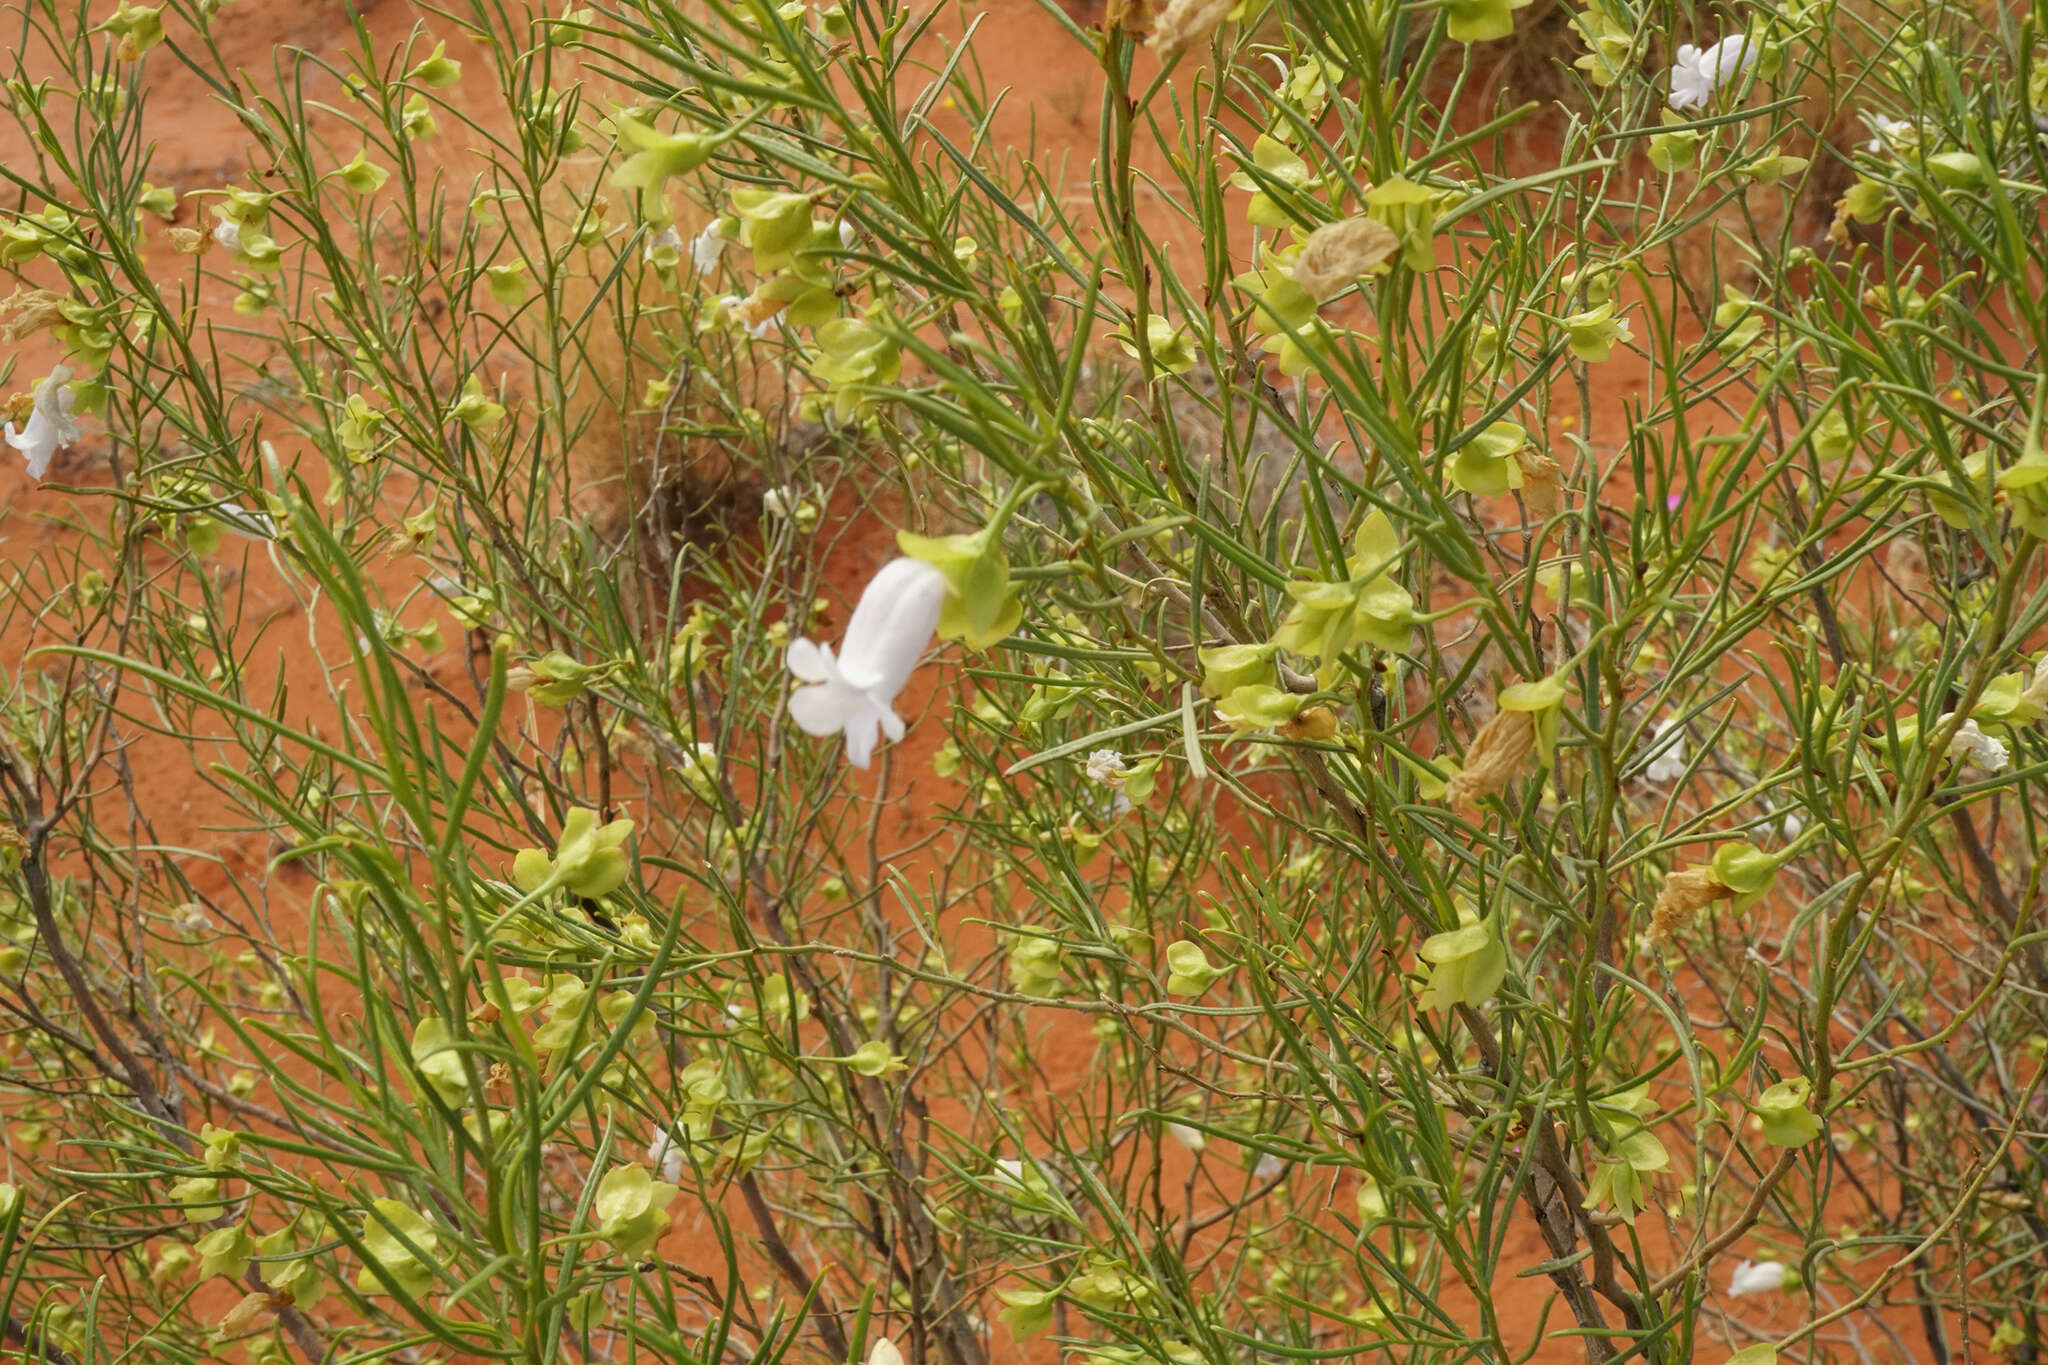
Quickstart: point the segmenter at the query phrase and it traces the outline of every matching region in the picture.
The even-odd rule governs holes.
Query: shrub
[[[1101,89],[1096,135],[1059,161],[987,79],[975,25],[892,1],[453,7],[398,35],[385,15],[247,73],[224,0],[106,8],[22,0],[0,245],[17,373],[7,438],[43,483],[11,504],[0,774],[10,1185],[0,1192],[6,1351],[25,1359],[376,1359],[981,1361],[1071,1351],[1088,1361],[1946,1358],[1963,1347],[2031,1361],[2042,1348],[2044,956],[2036,789],[2045,763],[2042,143],[2038,16],[1957,5],[1531,10],[1511,70],[1549,69],[1546,99],[1518,104],[1497,62],[1522,5],[1486,0],[1119,3],[1097,28],[1045,11]],[[240,125],[249,169],[217,185],[152,185],[163,81],[204,89]]]

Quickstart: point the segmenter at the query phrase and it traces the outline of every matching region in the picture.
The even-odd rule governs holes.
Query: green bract
[[[1568,346],[1572,354],[1581,361],[1595,363],[1606,361],[1617,343],[1629,340],[1631,333],[1627,323],[1616,318],[1616,302],[1610,301],[1597,307],[1566,317],[1563,321]]]
[[[1239,731],[1276,729],[1294,720],[1301,711],[1306,701],[1304,697],[1265,684],[1251,684],[1233,688],[1220,702],[1216,713],[1234,729]]]
[[[812,355],[812,371],[833,393],[835,415],[843,422],[854,417],[871,397],[868,390],[890,386],[900,375],[902,364],[898,343],[885,331],[872,322],[857,318],[836,318],[817,327]]]
[[[448,410],[446,420],[457,423],[480,435],[489,435],[503,421],[507,411],[505,407],[489,398],[479,377],[473,374],[465,381],[462,394]]]
[[[1228,972],[1230,968],[1215,968],[1208,960],[1200,944],[1183,939],[1169,945],[1165,953],[1169,974],[1165,987],[1170,994],[1184,996],[1199,996]]]
[[[875,1078],[908,1069],[904,1058],[892,1052],[887,1043],[880,1040],[871,1040],[857,1047],[855,1052],[847,1057],[831,1059],[861,1075]]]
[[[336,433],[343,452],[353,461],[360,463],[369,459],[379,448],[387,418],[385,413],[376,409],[360,393],[348,395],[336,427]]]
[[[367,1296],[399,1292],[417,1300],[425,1297],[435,1285],[437,1267],[442,1261],[439,1236],[433,1224],[415,1210],[395,1200],[373,1199],[361,1233],[366,1264],[357,1272],[356,1289]]]
[[[121,40],[116,54],[124,61],[134,60],[164,41],[165,34],[159,6],[140,6],[121,0],[115,13],[93,31],[116,34]]]
[[[627,881],[632,865],[623,848],[635,825],[631,819],[620,818],[599,826],[597,812],[579,807],[570,810],[565,818],[556,852],[552,860],[539,849],[523,849],[515,859],[512,871],[513,881],[529,895],[549,886],[565,887],[572,895],[593,899],[608,895]]]
[[[412,68],[407,74],[407,78],[434,89],[445,89],[456,85],[461,80],[461,62],[446,56],[446,42],[438,42],[429,57]]]
[[[1575,15],[1572,21],[1587,43],[1589,51],[1575,60],[1573,65],[1586,73],[1596,86],[1603,88],[1611,86],[1623,75],[1633,43],[1633,33],[1609,14],[1601,4],[1596,3],[1585,12]]]
[[[1460,927],[1429,936],[1420,946],[1419,955],[1432,967],[1416,1001],[1421,1009],[1449,1009],[1459,1005],[1480,1006],[1492,998],[1507,975],[1508,959],[1494,920],[1478,918],[1467,906],[1459,906]]]
[[[1295,191],[1306,191],[1313,186],[1315,177],[1308,163],[1278,138],[1262,133],[1254,140],[1252,166],[1232,177],[1231,184],[1255,190],[1248,209],[1248,220],[1255,225],[1271,228],[1287,227],[1295,223],[1292,215],[1266,191],[1265,185],[1274,184]]]
[[[795,265],[797,250],[810,242],[813,234],[812,197],[806,194],[740,188],[731,194],[731,204],[738,221],[738,241],[752,252],[755,270],[768,273]]]
[[[716,150],[721,139],[695,132],[664,134],[636,115],[622,112],[613,122],[620,147],[632,153],[613,173],[613,183],[623,188],[659,194],[670,179],[692,173],[704,164]]]
[[[202,1280],[217,1276],[240,1281],[256,1251],[255,1240],[244,1224],[234,1226],[218,1228],[199,1239],[194,1248],[199,1258],[199,1275]]]
[[[1263,267],[1235,276],[1233,285],[1253,300],[1252,325],[1263,335],[1262,350],[1277,356],[1282,373],[1291,377],[1303,376],[1313,368],[1313,360],[1329,337],[1329,331],[1318,314],[1316,298],[1294,280],[1289,267],[1268,257]]]
[[[1321,659],[1324,679],[1334,678],[1338,659],[1362,644],[1389,651],[1406,649],[1418,620],[1411,595],[1392,578],[1391,571],[1403,553],[1384,514],[1376,510],[1364,520],[1357,535],[1355,552],[1346,565],[1355,576],[1344,583],[1297,582],[1286,585],[1294,604],[1272,640],[1277,647]]]
[[[1485,42],[1509,36],[1515,30],[1514,12],[1527,6],[1532,0],[1442,0],[1447,22],[1446,31],[1452,40],[1468,43]]]
[[[667,1224],[666,1211],[678,1192],[676,1185],[655,1181],[642,1166],[635,1164],[611,1170],[599,1183],[592,1206],[596,1232],[622,1256],[637,1260],[650,1253]]]
[[[1022,602],[1011,578],[998,524],[977,532],[928,538],[906,531],[897,532],[897,544],[904,554],[934,566],[945,577],[949,592],[940,614],[938,634],[941,639],[956,639],[975,650],[986,650],[1014,633],[1022,618]]]
[[[1537,752],[1545,763],[1554,762],[1556,741],[1561,724],[1563,703],[1569,692],[1566,680],[1557,674],[1542,679],[1511,685],[1498,693],[1497,704],[1505,711],[1529,713],[1534,721]]]
[[[1060,1296],[1058,1291],[998,1290],[997,1297],[1005,1306],[997,1315],[1019,1339],[1035,1336],[1051,1325]]]
[[[1733,893],[1733,908],[1739,912],[1758,903],[1768,891],[1783,860],[1781,856],[1764,853],[1748,843],[1732,843],[1717,848],[1710,865],[1714,879]]]
[[[382,188],[389,178],[389,170],[369,160],[367,148],[359,151],[351,161],[338,168],[333,174],[357,194],[371,194]]]
[[[1458,451],[1448,466],[1449,477],[1457,488],[1476,494],[1503,494],[1522,485],[1521,466],[1514,453],[1527,443],[1527,431],[1515,423],[1503,421],[1492,424]]]
[[[1439,196],[1436,191],[1396,175],[1374,186],[1365,196],[1366,213],[1393,231],[1403,242],[1402,261],[1414,271],[1429,271],[1435,264],[1433,241]]]
[[[456,1045],[446,1022],[438,1016],[425,1016],[415,1027],[411,1048],[414,1063],[444,1104],[458,1108],[467,1102],[471,1093],[470,1076],[461,1051]]]
[[[1755,1102],[1753,1108],[1767,1141],[1779,1146],[1798,1147],[1813,1141],[1822,1132],[1822,1121],[1806,1106],[1812,1084],[1803,1076],[1773,1083]]]
[[[1199,360],[1199,353],[1194,341],[1185,329],[1177,328],[1164,316],[1154,313],[1146,317],[1146,337],[1153,364],[1158,368],[1154,379],[1191,371]],[[1134,358],[1140,358],[1140,349],[1128,333],[1120,331],[1110,334],[1124,352]]]
[[[1202,668],[1201,695],[1211,698],[1222,698],[1243,687],[1271,685],[1277,676],[1274,658],[1277,645],[1264,644],[1213,646],[1201,648],[1197,655]]]

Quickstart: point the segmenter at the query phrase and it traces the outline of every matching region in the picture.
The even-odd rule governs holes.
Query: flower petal
[[[820,645],[808,638],[799,638],[791,643],[786,654],[786,665],[790,673],[803,682],[817,684],[833,681],[837,672],[830,647]]]
[[[845,752],[848,761],[857,768],[865,769],[869,766],[873,752],[877,746],[879,715],[870,704],[864,704],[856,714],[848,718],[845,725]]]
[[[936,629],[948,589],[944,575],[923,561],[901,556],[883,566],[865,588],[848,625],[840,652],[839,669],[849,684],[891,702],[917,666]]]
[[[788,708],[791,719],[806,733],[816,737],[824,737],[840,733],[854,716],[866,709],[868,705],[865,698],[839,685],[824,683],[799,687],[791,693]]]

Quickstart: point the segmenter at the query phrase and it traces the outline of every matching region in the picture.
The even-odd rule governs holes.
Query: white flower
[[[762,505],[764,513],[773,518],[781,518],[788,515],[796,504],[795,494],[785,486],[767,488],[762,495]]]
[[[217,224],[212,234],[214,241],[231,252],[240,255],[244,249],[238,224],[231,219],[223,218]]]
[[[718,224],[715,220],[691,241],[690,248],[692,262],[698,274],[708,274],[719,262],[727,246],[727,240],[719,230]]]
[[[1261,1182],[1269,1182],[1281,1176],[1286,1171],[1286,1164],[1276,1154],[1266,1153],[1261,1155],[1253,1169],[1253,1178]]]
[[[683,244],[679,232],[672,224],[663,229],[660,233],[650,236],[643,247],[643,260],[652,263],[658,263],[665,258],[670,259],[668,253],[680,253]]]
[[[1188,1125],[1169,1121],[1165,1126],[1167,1133],[1179,1144],[1191,1152],[1199,1154],[1205,1150],[1207,1139],[1202,1131]]]
[[[1777,1261],[1755,1262],[1744,1259],[1731,1274],[1728,1292],[1731,1297],[1755,1293],[1766,1293],[1776,1291],[1784,1285],[1788,1275],[1788,1267]]]
[[[1089,755],[1086,765],[1087,777],[1096,782],[1113,786],[1120,784],[1126,770],[1126,764],[1122,755],[1114,750],[1098,749]]]
[[[1946,756],[1988,773],[1998,773],[2010,765],[2010,755],[2005,745],[1999,740],[1982,732],[1976,721],[1966,721],[1950,742]]]
[[[1881,114],[1866,114],[1861,116],[1873,135],[1865,145],[1865,150],[1873,154],[1902,149],[1918,141],[1921,129],[1917,122],[1904,119],[1893,119]]]
[[[876,1338],[865,1357],[865,1365],[904,1365],[904,1358],[900,1350],[890,1338],[885,1336]]]
[[[1023,1178],[1025,1165],[1021,1159],[1009,1158],[996,1158],[993,1163],[992,1176],[997,1184],[1006,1185],[1021,1190],[1027,1190]]]
[[[683,1145],[672,1128],[663,1127],[656,1129],[653,1140],[647,1150],[648,1161],[659,1170],[661,1180],[670,1184],[678,1184],[683,1173],[685,1163]]]
[[[1687,755],[1683,732],[1675,718],[1668,718],[1658,724],[1651,743],[1652,758],[1644,770],[1645,779],[1654,783],[1665,783],[1680,780],[1687,770]]]
[[[900,557],[887,563],[866,586],[847,626],[837,660],[829,647],[803,638],[792,643],[787,654],[788,670],[805,685],[794,690],[789,701],[790,716],[805,733],[820,737],[843,733],[847,760],[858,767],[867,768],[880,732],[893,741],[902,739],[906,726],[893,709],[894,701],[919,662],[934,633],[948,589],[943,574],[921,560]]]
[[[1796,840],[1804,828],[1803,821],[1797,813],[1786,813],[1780,824],[1780,831],[1782,839],[1788,843]]]
[[[851,249],[857,239],[857,231],[849,221],[842,219],[837,224],[838,237],[843,248]]]
[[[1755,62],[1759,54],[1756,46],[1742,34],[1723,39],[1703,50],[1689,44],[1680,46],[1671,74],[1671,90],[1667,103],[1672,110],[1679,111],[1705,107],[1719,89],[1738,80]]]
[[[47,471],[56,452],[79,439],[81,431],[71,414],[76,399],[66,386],[74,371],[69,366],[59,365],[33,390],[33,408],[27,421],[19,431],[10,421],[1,432],[8,445],[24,455],[29,476],[39,481]]]

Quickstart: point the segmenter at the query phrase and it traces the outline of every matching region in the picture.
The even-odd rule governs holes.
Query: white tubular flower
[[[876,1339],[870,1347],[865,1359],[864,1365],[904,1365],[904,1358],[900,1350],[890,1338],[884,1336]]]
[[[1101,749],[1090,753],[1086,765],[1086,774],[1093,781],[1112,786],[1120,784],[1126,772],[1126,761],[1118,751]]]
[[[2002,741],[1983,733],[1975,720],[1965,722],[1952,739],[1947,750],[1947,756],[1989,774],[1996,774],[2010,765],[2010,753]]]
[[[1678,49],[1676,62],[1671,71],[1671,90],[1667,103],[1674,112],[1705,107],[1719,89],[1740,79],[1755,62],[1759,54],[1756,45],[1743,35],[1734,35],[1701,50],[1687,43]]]
[[[790,514],[798,500],[790,490],[782,485],[765,490],[762,495],[762,505],[764,513],[771,517],[781,518]]]
[[[1788,1276],[1788,1266],[1776,1261],[1755,1262],[1745,1259],[1733,1270],[1727,1293],[1732,1297],[1749,1294],[1774,1292],[1782,1288]]]
[[[670,1184],[678,1184],[683,1173],[685,1163],[682,1145],[671,1128],[657,1128],[647,1152],[649,1163],[658,1170],[663,1181]]]
[[[1207,1135],[1200,1130],[1188,1125],[1169,1121],[1165,1126],[1167,1134],[1178,1144],[1192,1153],[1200,1154],[1206,1149]]]
[[[817,738],[843,733],[847,760],[859,768],[867,768],[881,733],[893,742],[902,739],[906,728],[892,705],[932,640],[948,590],[944,575],[925,562],[901,556],[885,565],[866,586],[847,627],[837,660],[829,647],[803,638],[792,643],[787,654],[788,670],[805,685],[791,692],[789,714],[801,729]]]
[[[708,274],[719,262],[728,244],[715,220],[690,242],[690,253],[692,262],[698,274]]]
[[[1683,733],[1676,720],[1668,718],[1658,724],[1651,742],[1653,757],[1644,770],[1645,779],[1654,783],[1667,783],[1683,778],[1687,768],[1687,753]]]
[[[76,399],[66,386],[74,373],[69,366],[59,365],[33,390],[33,407],[28,420],[19,430],[9,421],[0,432],[9,446],[22,453],[30,477],[39,481],[47,472],[56,452],[79,439],[81,431],[71,414]]]
[[[1277,1156],[1271,1153],[1263,1153],[1253,1168],[1253,1177],[1260,1182],[1272,1181],[1282,1175],[1286,1169],[1286,1164]]]

